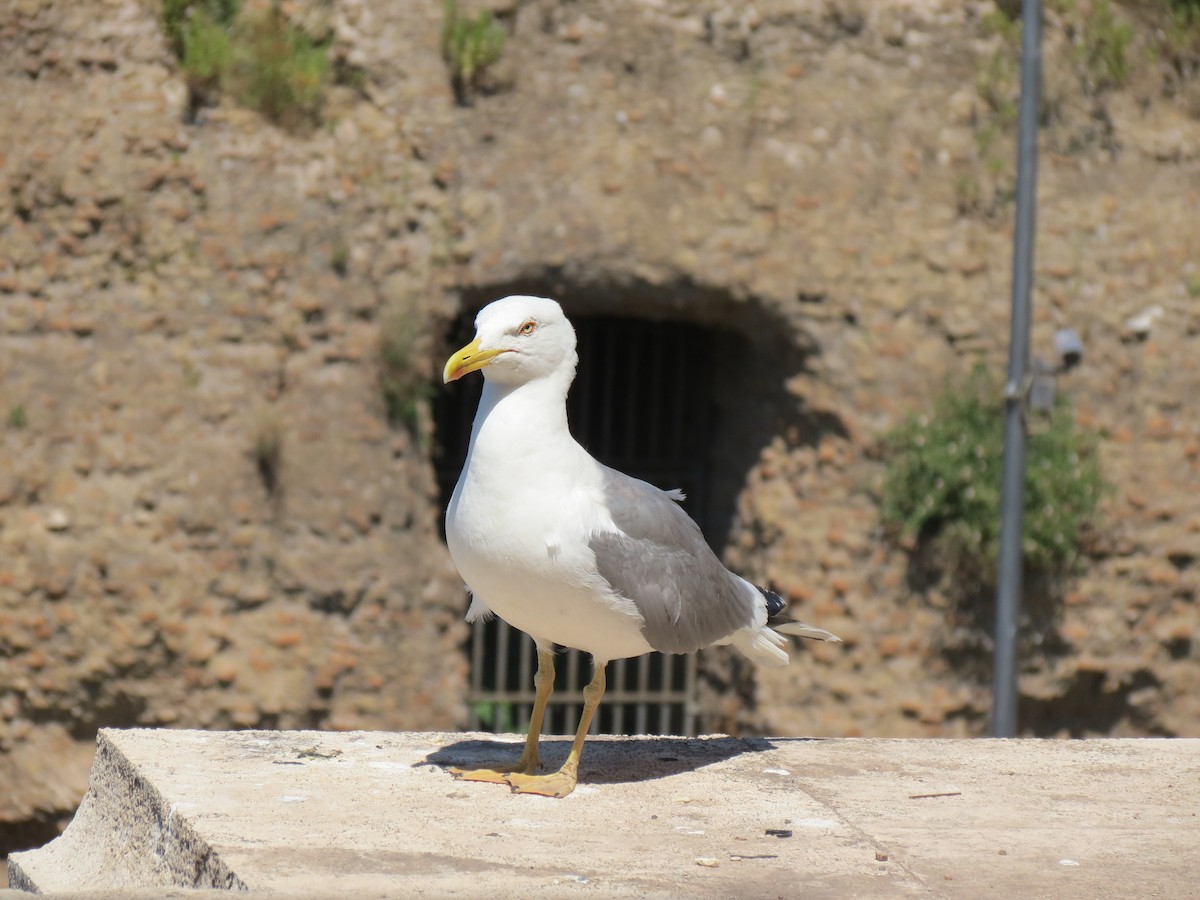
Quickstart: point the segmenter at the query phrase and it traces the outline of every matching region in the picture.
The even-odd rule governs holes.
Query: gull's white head
[[[508,385],[519,385],[559,372],[573,378],[577,361],[575,332],[558,303],[551,299],[528,296],[512,296],[492,302],[477,314],[475,339],[450,357],[444,368],[444,382],[448,383],[476,370],[482,370],[487,380]]]

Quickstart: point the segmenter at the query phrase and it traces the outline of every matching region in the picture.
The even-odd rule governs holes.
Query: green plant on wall
[[[1098,113],[1103,95],[1129,83],[1137,57],[1134,51],[1134,31],[1123,12],[1110,0],[1046,0],[1047,32],[1043,57],[1040,119],[1052,141],[1067,152],[1076,152],[1097,142],[1111,142],[1106,117]],[[985,200],[972,208],[986,215],[997,215],[1014,196],[1015,181],[1013,139],[1017,123],[1020,92],[1020,50],[1022,30],[1019,2],[999,3],[979,20],[986,51],[978,57],[974,82],[980,102],[971,118],[976,140],[976,162]],[[1057,52],[1058,41],[1066,37],[1067,53]],[[1082,118],[1077,111],[1081,106],[1090,111]]]
[[[282,127],[300,131],[318,122],[324,89],[332,79],[327,44],[313,41],[304,31],[292,25],[281,12],[277,2],[242,8],[241,0],[163,0],[163,24],[168,40],[179,58],[195,104],[211,103],[225,93],[242,105],[255,110]]]
[[[1128,81],[1130,71],[1129,48],[1133,38],[1133,30],[1117,17],[1109,0],[1093,0],[1089,11],[1083,18],[1076,43],[1076,56],[1083,76],[1095,89],[1121,87]]]
[[[506,40],[506,32],[495,20],[491,11],[487,9],[482,10],[474,17],[461,13],[457,0],[445,0],[442,39],[442,55],[450,69],[452,85],[459,103],[466,103],[471,93],[479,89],[483,72],[501,58]]]
[[[350,248],[344,238],[339,237],[335,240],[330,253],[330,265],[334,272],[343,278],[348,274],[350,259]]]
[[[277,412],[272,409],[262,412],[255,422],[252,451],[256,468],[267,494],[274,495],[279,491],[282,467],[284,430],[282,420]]]
[[[276,7],[267,11],[242,19],[236,32],[233,58],[228,75],[229,88],[240,103],[263,114],[272,121],[289,128],[300,128],[318,121],[323,91],[328,81],[330,69],[326,47],[316,44],[303,31],[284,20]]]
[[[240,8],[240,0],[163,0],[163,27],[172,49],[181,62],[190,89],[199,100],[210,103],[219,90],[221,78],[231,64],[233,56],[230,35]]]
[[[231,28],[241,5],[241,0],[163,0],[163,27],[172,49],[181,60],[185,57],[188,45],[193,39],[192,32],[198,26],[203,27],[209,23],[225,30]]]
[[[386,311],[381,323],[380,354],[381,368],[380,383],[387,419],[391,425],[404,427],[419,438],[422,434],[422,414],[433,391],[423,363],[425,359],[418,345],[425,332],[424,320],[409,310],[396,305]]]
[[[998,382],[980,364],[961,384],[948,386],[928,414],[910,417],[884,439],[887,461],[881,503],[881,517],[897,536],[918,547],[932,548],[950,570],[988,585],[994,581],[999,548],[1004,405]],[[1080,554],[1081,541],[1105,489],[1097,457],[1095,436],[1076,426],[1068,400],[1060,393],[1045,425],[1029,435],[1023,531],[1023,559],[1031,574],[1058,575],[1068,573]]]
[[[1158,52],[1168,67],[1167,90],[1173,94],[1180,94],[1183,83],[1200,78],[1200,0],[1160,0],[1163,8],[1157,33],[1159,38]],[[1191,111],[1193,116],[1200,117],[1200,98],[1193,100]],[[1199,92],[1193,91],[1191,96],[1196,97]]]
[[[1169,26],[1186,31],[1195,29],[1200,31],[1200,0],[1161,0],[1169,17]]]
[[[233,49],[227,29],[203,13],[198,13],[192,20],[187,31],[182,62],[189,86],[194,95],[205,102],[212,102],[219,91],[221,82],[233,61]]]
[[[489,701],[483,701],[475,703],[475,712],[480,725],[484,730],[495,733],[505,733],[518,731],[521,726],[516,717],[516,710],[514,704]]]

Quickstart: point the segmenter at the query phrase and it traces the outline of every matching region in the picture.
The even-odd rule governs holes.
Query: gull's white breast
[[[584,650],[603,660],[640,655],[652,649],[641,634],[642,618],[632,601],[616,596],[598,574],[588,540],[595,527],[612,527],[599,493],[597,465],[574,441],[555,447],[529,447],[521,453],[491,454],[481,436],[464,468],[447,511],[447,541],[452,558],[475,598],[512,626],[540,640]]]

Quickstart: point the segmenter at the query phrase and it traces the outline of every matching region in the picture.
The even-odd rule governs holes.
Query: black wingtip
[[[772,618],[783,612],[787,605],[786,601],[777,593],[757,585],[755,585],[765,599],[768,614],[768,618]]]

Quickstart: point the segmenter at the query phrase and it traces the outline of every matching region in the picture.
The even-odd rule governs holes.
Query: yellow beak
[[[480,339],[477,337],[470,343],[456,352],[447,360],[443,372],[443,379],[444,383],[455,381],[467,374],[481,369],[487,366],[498,356],[508,351],[504,349],[480,349]]]

